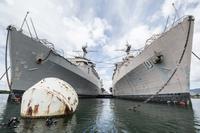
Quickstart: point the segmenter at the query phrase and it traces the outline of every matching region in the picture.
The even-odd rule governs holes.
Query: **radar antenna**
[[[131,49],[131,46],[128,42],[128,40],[125,46],[127,47],[124,49],[117,49],[114,51],[121,51],[126,52],[127,55],[131,54],[129,53],[131,52],[135,52],[143,50],[141,49],[143,48],[137,49]]]
[[[86,45],[82,46],[82,51],[78,50],[72,51],[75,52],[83,52],[83,53],[82,57],[85,58],[87,54],[87,53],[92,52],[99,52],[97,51],[89,50],[88,52],[87,47],[88,49],[87,42]]]
[[[87,48],[87,44],[84,46],[82,46],[83,56],[84,59],[87,53],[88,53]]]
[[[126,48],[126,50],[125,51],[128,56],[130,54],[131,46],[127,41]]]

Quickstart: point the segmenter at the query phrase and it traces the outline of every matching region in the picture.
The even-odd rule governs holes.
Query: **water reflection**
[[[96,117],[96,126],[98,130],[98,131],[103,132],[109,132],[113,131],[112,132],[116,131],[115,122],[114,109],[113,111],[114,104],[111,104],[111,100],[109,99],[100,99],[101,101],[100,107],[101,109],[100,108],[99,112]]]
[[[116,132],[115,122],[114,109],[113,111],[114,104],[112,104],[110,99],[98,99],[97,102],[98,102],[97,111],[95,122],[96,123],[92,123],[94,124],[92,125],[87,129],[83,132],[89,132],[87,131],[94,132]]]
[[[45,132],[52,133],[67,133],[65,132],[69,133],[73,132],[75,130],[76,122],[76,115],[73,115],[67,118],[56,118],[57,122],[57,124],[55,125],[53,125],[49,127],[46,126],[45,123],[46,120],[44,119],[23,119],[20,121],[20,125],[17,127],[19,128],[15,128],[15,132],[20,133],[41,133]],[[65,119],[70,119],[68,120],[67,120],[67,124],[66,125],[66,121]]]
[[[2,116],[4,113],[6,108],[8,96],[8,94],[2,95],[1,93],[0,96],[0,116]],[[0,122],[2,122],[3,118],[1,117],[0,118]]]
[[[90,127],[91,123],[93,123],[95,117],[97,113],[97,110],[96,110],[98,103],[96,100],[87,99],[83,99],[79,101],[79,105],[75,113],[72,115],[62,118],[54,118],[57,120],[57,124],[55,126],[47,127],[45,124],[46,119],[31,119],[33,120],[27,119],[22,119],[18,128],[15,129],[15,132],[19,133],[23,132],[28,133],[26,132],[35,133],[41,133],[45,132],[52,133],[58,132],[56,133],[70,133],[75,132],[80,133],[84,131],[87,127]],[[88,105],[92,105],[93,106],[88,106]]]
[[[197,132],[200,132],[200,99],[191,99],[192,102],[192,106],[194,114],[194,127],[196,128]]]
[[[200,131],[200,99],[192,99],[193,106],[191,107],[170,106],[157,104],[145,104],[138,108],[137,111],[127,109],[134,106],[139,103],[133,101],[114,99],[80,99],[78,107],[76,111],[73,115],[63,118],[55,118],[59,122],[54,126],[49,127],[45,126],[45,119],[32,119],[34,120],[26,119],[21,119],[20,123],[17,128],[1,128],[0,132],[15,132],[19,133],[23,132],[28,133],[40,133],[44,132],[55,133],[55,132],[62,133],[69,133],[73,132],[78,133],[82,133],[95,132],[100,133],[104,132],[119,133],[123,132],[125,133],[138,132],[142,133],[157,132],[170,132],[191,133]],[[19,116],[20,106],[15,104],[9,103],[6,104],[7,97],[0,97],[1,102],[0,107],[0,118],[1,122],[7,122],[11,116]]]
[[[182,132],[190,133],[195,132],[193,119],[193,112],[191,108],[189,107],[185,108],[177,106],[171,106],[156,104],[145,104],[141,105],[141,107],[137,109],[138,111],[129,110],[128,107],[133,106],[134,106],[139,103],[134,102],[118,100],[116,98],[115,103],[115,115],[118,119],[120,123],[125,123],[122,125],[126,125],[126,127],[121,127],[121,129],[130,132],[177,132],[184,133]]]

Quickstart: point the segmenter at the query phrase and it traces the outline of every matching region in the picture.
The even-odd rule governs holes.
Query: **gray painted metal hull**
[[[68,60],[58,54],[49,47],[45,46],[39,40],[31,38],[22,33],[23,32],[18,31],[13,27],[10,31],[9,42],[10,48],[11,76],[12,88],[15,92],[19,93],[24,91],[29,88],[42,79],[48,77],[55,77],[63,80],[70,84],[76,91],[79,96],[94,96],[99,95],[100,91],[100,79],[95,76],[92,72],[86,72],[84,71],[76,65],[75,65]],[[47,57],[48,58],[37,65],[37,59],[43,59]]]
[[[162,91],[151,100],[156,102],[177,101],[188,101],[190,97],[189,93],[190,81],[190,75],[191,53],[192,48],[193,28],[193,24],[194,24],[193,20],[189,20],[189,17],[186,17],[183,21],[164,33],[157,39],[155,40],[148,46],[137,56],[123,64],[120,69],[117,69],[113,76],[113,94],[115,97],[126,98],[131,99],[144,100],[151,96],[156,94],[164,85],[166,85]],[[177,70],[171,80],[166,84],[167,81],[173,73],[176,66],[180,59],[183,52],[186,41],[187,41],[187,46],[183,55],[181,63],[179,65]],[[155,55],[155,52],[159,52],[163,55],[163,59],[162,63],[155,64],[153,60]],[[188,35],[188,40],[186,39]]]

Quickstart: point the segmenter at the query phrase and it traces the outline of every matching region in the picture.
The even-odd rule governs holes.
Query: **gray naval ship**
[[[115,97],[122,98],[147,101],[164,103],[175,102],[179,103],[183,102],[188,104],[190,100],[190,94],[189,90],[190,84],[190,70],[192,47],[193,32],[194,16],[185,16],[176,21],[171,27],[166,29],[162,34],[156,35],[147,40],[144,48],[140,51],[134,56],[130,54],[131,46],[127,44],[127,50],[126,48],[127,55],[122,62],[116,63],[116,67],[113,74],[113,94]]]
[[[101,86],[101,81],[95,69],[95,64],[85,57],[85,55],[87,52],[86,47],[82,47],[83,53],[84,51],[84,56],[80,56],[72,58],[66,58],[60,54],[54,49],[53,44],[45,40],[39,39],[38,37],[34,37],[26,35],[22,30],[18,30],[13,26],[8,26],[8,39],[10,58],[11,78],[11,88],[15,94],[20,94],[42,79],[48,77],[55,77],[63,80],[70,84],[76,91],[79,96],[84,96],[88,97],[95,96],[99,95]]]

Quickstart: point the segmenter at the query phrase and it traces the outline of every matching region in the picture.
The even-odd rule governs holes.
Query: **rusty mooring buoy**
[[[27,118],[50,117],[48,116],[58,116],[67,115],[72,113],[75,111],[78,104],[78,96],[73,87],[64,81],[60,79],[56,78],[45,78],[40,81],[34,85],[26,91],[25,92],[22,97],[21,108],[21,116]]]

